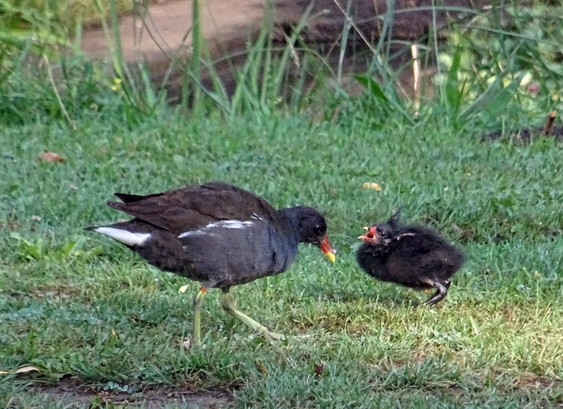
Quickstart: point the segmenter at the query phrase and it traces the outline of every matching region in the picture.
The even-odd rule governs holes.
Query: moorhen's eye
[[[317,225],[315,226],[314,226],[313,230],[315,234],[319,234],[324,233],[322,232],[326,229],[321,225]]]

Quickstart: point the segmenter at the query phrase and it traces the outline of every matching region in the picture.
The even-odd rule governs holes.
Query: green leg
[[[235,307],[234,302],[229,292],[229,288],[225,288],[221,296],[221,304],[224,310],[231,315],[236,318],[240,320],[264,337],[271,341],[276,340],[282,340],[286,338],[284,335],[269,331],[266,327],[259,323],[240,311]]]
[[[194,299],[193,305],[194,315],[192,345],[195,346],[199,345],[201,337],[201,306],[203,298],[207,291],[206,287],[202,287]]]

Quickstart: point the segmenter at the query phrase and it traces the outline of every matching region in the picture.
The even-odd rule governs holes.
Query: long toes
[[[270,341],[276,341],[285,340],[288,338],[284,335],[266,330],[264,331],[260,331],[260,335],[261,335]]]
[[[424,305],[428,306],[432,306],[438,303],[439,300],[433,299],[432,298],[430,299],[425,301],[424,304]]]
[[[424,302],[424,304],[428,306],[432,306],[438,303],[444,299],[446,295],[447,294],[443,294],[437,293]]]

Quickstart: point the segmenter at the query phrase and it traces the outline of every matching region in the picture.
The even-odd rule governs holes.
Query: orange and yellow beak
[[[335,261],[336,255],[335,257],[336,252],[332,247],[328,238],[328,234],[326,234],[320,244],[320,249],[333,264]]]

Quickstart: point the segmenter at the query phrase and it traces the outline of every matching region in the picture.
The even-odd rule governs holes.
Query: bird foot
[[[259,329],[258,328],[258,333],[269,341],[271,342],[285,340],[288,338],[285,335],[277,333],[270,331],[264,327]]]
[[[315,338],[315,334],[288,335],[273,332],[268,330],[264,327],[257,330],[260,335],[272,342],[274,341],[295,340],[303,340]]]
[[[299,341],[312,339],[318,336],[318,334],[311,334],[291,335],[285,335],[281,334],[273,333],[276,337],[277,336],[281,338],[275,338],[276,341],[283,340],[290,340]]]

